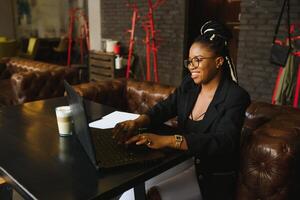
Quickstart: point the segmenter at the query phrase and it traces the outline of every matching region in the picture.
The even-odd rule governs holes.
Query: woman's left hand
[[[168,147],[171,142],[172,136],[163,136],[150,133],[142,133],[144,134],[139,134],[132,137],[128,140],[127,139],[126,144],[133,144],[133,143],[137,145],[147,145],[147,147],[154,149],[159,149],[163,148]]]

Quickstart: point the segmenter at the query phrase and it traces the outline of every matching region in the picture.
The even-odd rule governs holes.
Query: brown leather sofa
[[[26,59],[20,58],[10,58],[5,61],[1,66],[5,65],[1,75],[3,80],[0,80],[0,86],[1,90],[0,97],[0,104],[5,105],[13,105],[20,104],[25,102],[54,97],[63,96],[64,90],[63,80],[66,79],[70,84],[74,84],[78,83],[78,70],[74,68],[70,68],[62,66]]]
[[[149,108],[153,106],[159,101],[167,97],[175,88],[171,86],[162,85],[156,84],[149,82],[140,82],[131,80],[119,79],[112,79],[114,80],[101,81],[85,83],[73,86],[76,91],[82,96],[89,100],[101,103],[107,105],[115,107],[125,111],[136,113],[142,113],[146,112]]]
[[[277,106],[261,102],[252,102],[246,112],[246,117],[241,134],[241,154],[239,177],[237,188],[237,200],[252,200],[256,199],[269,200],[281,200],[300,199],[300,175],[299,151],[300,149],[300,110],[285,106]],[[90,100],[115,107],[121,110],[139,113],[143,113],[150,107],[160,100],[167,97],[175,88],[147,82],[141,82],[130,80],[109,80],[111,81],[93,82],[74,86],[75,90],[81,95]],[[155,194],[156,190],[150,190]]]

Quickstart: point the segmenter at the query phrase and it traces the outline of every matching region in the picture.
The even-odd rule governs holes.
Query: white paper
[[[117,123],[122,122],[128,120],[133,120],[139,117],[141,115],[132,113],[117,111],[115,111],[107,115],[96,121],[89,123],[89,127],[95,128],[104,129],[114,128]]]

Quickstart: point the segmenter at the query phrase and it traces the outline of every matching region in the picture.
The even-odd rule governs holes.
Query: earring
[[[217,70],[221,65],[222,67],[223,63],[219,63],[217,66]]]

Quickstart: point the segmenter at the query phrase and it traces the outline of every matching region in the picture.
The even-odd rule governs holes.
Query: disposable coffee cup
[[[70,106],[60,106],[62,107],[58,107],[55,109],[56,113],[57,122],[59,134],[61,136],[67,136],[72,134],[72,123],[71,110]]]

